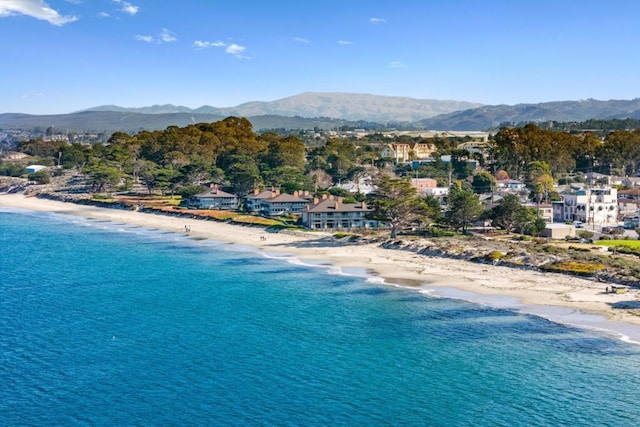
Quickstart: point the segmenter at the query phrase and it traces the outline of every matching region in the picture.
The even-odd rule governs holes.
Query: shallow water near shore
[[[636,425],[640,417],[636,391],[640,388],[640,348],[602,333],[567,326],[506,308],[497,308],[443,296],[432,298],[416,289],[394,288],[367,277],[366,271],[339,271],[327,265],[303,265],[281,256],[264,256],[254,249],[145,228],[66,216],[6,210],[0,212],[0,419],[3,425],[523,425]]]

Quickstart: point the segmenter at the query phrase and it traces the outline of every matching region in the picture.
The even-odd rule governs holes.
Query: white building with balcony
[[[609,187],[594,187],[563,194],[563,201],[553,202],[553,218],[556,222],[579,221],[589,225],[606,224],[616,223],[618,218],[617,189]]]

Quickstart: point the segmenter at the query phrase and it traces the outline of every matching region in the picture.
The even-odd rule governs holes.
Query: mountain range
[[[370,94],[308,92],[269,102],[256,101],[244,103],[234,107],[219,108],[206,105],[195,109],[182,106],[176,106],[169,104],[138,108],[127,108],[111,105],[95,107],[82,111],[109,111],[151,114],[183,113],[227,116],[249,117],[271,115],[290,117],[303,117],[308,118],[325,117],[350,121],[365,121],[381,123],[396,122],[412,122],[439,115],[478,107],[483,104],[460,101],[424,99],[416,99],[408,97],[380,96]]]
[[[495,129],[504,124],[511,125],[532,122],[577,122],[592,119],[640,119],[640,99],[603,101],[594,99],[511,105],[483,105],[466,101],[432,100],[350,93],[325,93],[309,92],[269,102],[249,102],[233,107],[220,108],[205,106],[194,109],[169,104],[137,108],[127,108],[111,105],[95,107],[73,113],[53,115],[33,115],[13,113],[0,114],[0,128],[18,128],[53,127],[72,130],[117,131],[132,132],[163,129],[171,125],[184,126],[192,123],[217,121],[229,116],[247,117],[252,123],[256,131],[268,129],[334,129],[341,126],[348,126],[371,129],[379,129],[391,127],[407,129],[455,130],[484,130]]]

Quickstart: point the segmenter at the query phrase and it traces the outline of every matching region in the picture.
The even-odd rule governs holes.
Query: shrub
[[[573,246],[569,246],[568,249],[570,250],[582,252],[590,252],[590,248],[578,247]]]
[[[541,267],[544,270],[552,272],[567,273],[583,276],[591,276],[605,269],[606,265],[599,263],[585,263],[573,261],[563,261],[561,262],[557,262]]]
[[[28,179],[36,182],[39,184],[46,184],[50,183],[51,179],[51,178],[49,174],[46,170],[42,170],[35,172],[28,175]]]
[[[584,230],[582,230],[577,233],[577,236],[582,239],[589,240],[590,240],[594,237],[594,233],[590,231]]]

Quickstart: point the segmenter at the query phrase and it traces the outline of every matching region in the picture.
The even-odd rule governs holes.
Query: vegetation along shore
[[[231,117],[220,121],[130,134],[116,131],[105,144],[73,143],[42,137],[2,146],[0,204],[38,210],[53,210],[125,221],[184,231],[186,224],[194,235],[293,252],[302,257],[329,260],[339,265],[369,268],[390,281],[455,287],[476,293],[514,296],[527,304],[561,305],[640,325],[640,253],[634,221],[640,194],[631,178],[640,155],[640,131],[615,130],[603,137],[587,132],[559,132],[528,125],[516,128],[503,127],[495,134],[454,135],[359,132],[318,133],[314,139],[301,138],[293,132],[273,131],[256,134],[247,119]]]

